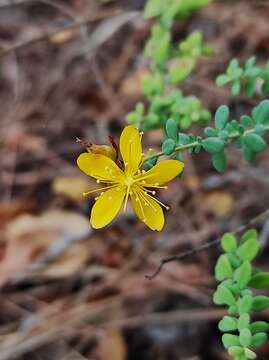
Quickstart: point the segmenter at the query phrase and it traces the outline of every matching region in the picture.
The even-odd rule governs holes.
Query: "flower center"
[[[126,178],[125,176],[124,183],[125,185],[130,188],[134,182],[134,179],[132,177],[128,176]]]

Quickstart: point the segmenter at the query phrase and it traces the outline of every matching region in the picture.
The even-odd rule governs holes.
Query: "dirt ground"
[[[217,322],[224,312],[211,303],[214,289],[213,266],[220,249],[214,248],[179,262],[169,263],[152,282],[144,277],[153,272],[163,257],[177,254],[218,238],[223,232],[237,228],[269,207],[269,152],[258,156],[254,163],[247,163],[235,148],[230,149],[228,170],[221,176],[213,169],[208,154],[187,156],[184,174],[172,183],[162,197],[172,208],[166,214],[166,228],[160,233],[150,232],[136,218],[131,210],[117,218],[113,224],[95,232],[89,226],[89,212],[94,200],[82,198],[82,193],[95,185],[76,168],[76,158],[84,150],[76,138],[105,144],[109,134],[117,138],[126,122],[126,114],[133,109],[136,102],[145,100],[140,95],[140,79],[147,70],[147,63],[142,52],[151,24],[140,16],[144,1],[124,0],[71,0],[61,1],[1,0],[0,5],[0,156],[1,160],[0,201],[0,360],[78,360],[82,359],[115,360],[224,360],[229,359],[221,345]],[[201,59],[195,72],[183,85],[184,94],[194,94],[201,98],[204,107],[214,112],[219,105],[228,104],[235,117],[249,112],[259,99],[249,99],[243,96],[232,98],[229,89],[216,87],[214,78],[225,70],[230,59],[236,57],[242,61],[255,53],[259,64],[264,64],[269,54],[269,1],[223,1],[216,2],[177,25],[174,30],[174,41],[179,41],[192,30],[199,29],[216,52],[212,57]],[[258,259],[259,266],[268,271],[268,251],[269,220],[259,224],[262,251]],[[144,137],[144,148],[159,148],[162,137],[161,131],[153,130]],[[259,359],[269,359],[269,342],[259,351]],[[198,134],[202,129],[197,127],[191,130]]]

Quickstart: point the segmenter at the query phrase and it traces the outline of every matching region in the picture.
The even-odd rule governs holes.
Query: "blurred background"
[[[112,225],[95,232],[89,226],[89,212],[94,200],[82,198],[82,193],[95,185],[76,168],[76,158],[84,150],[76,138],[100,144],[107,143],[108,134],[117,139],[126,122],[126,115],[142,98],[140,94],[140,80],[147,71],[147,64],[142,51],[150,31],[150,21],[145,21],[141,15],[144,0],[1,0],[0,5],[0,153],[1,162],[0,199],[0,360],[16,359],[39,360],[79,360],[88,359],[111,360],[178,360],[224,360],[228,358],[221,344],[217,324],[224,311],[211,304],[214,288],[213,267],[220,250],[215,248],[182,261],[168,264],[153,281],[146,280],[145,275],[153,273],[162,258],[179,253],[215,239],[223,233],[245,223],[269,206],[269,152],[259,155],[254,163],[247,163],[235,148],[230,150],[228,170],[221,176],[213,169],[208,155],[186,156],[186,167],[183,176],[173,182],[161,197],[172,209],[166,213],[166,225],[161,233],[152,232],[138,221],[131,210],[117,218]],[[179,41],[193,30],[202,30],[206,40],[215,50],[214,56],[200,60],[194,75],[185,82],[183,88],[185,94],[195,94],[201,99],[204,107],[214,111],[221,104],[229,105],[234,117],[247,114],[258,101],[241,96],[232,99],[229,89],[215,87],[215,76],[224,72],[231,58],[236,57],[242,61],[254,54],[262,65],[269,57],[269,1],[224,1],[216,1],[174,28],[175,41]],[[269,220],[258,227],[263,250],[258,260],[259,266],[268,271],[268,248]],[[145,148],[159,148],[163,132],[156,130],[148,133],[143,139]],[[269,342],[259,351],[259,359],[269,359]],[[198,127],[191,130],[197,133],[202,132]]]

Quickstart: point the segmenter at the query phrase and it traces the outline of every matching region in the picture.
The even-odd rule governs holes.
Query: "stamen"
[[[127,188],[125,199],[124,206],[124,212],[126,212],[128,200],[130,192],[130,184]]]
[[[142,187],[148,187],[152,188],[161,189],[167,190],[169,188],[166,186],[158,186],[147,183],[142,185],[144,186]]]
[[[166,205],[160,201],[158,199],[153,197],[149,194],[146,195],[148,196],[162,206],[167,210],[169,210],[169,206]]]
[[[108,186],[101,188],[95,189],[87,192],[83,192],[83,196],[85,197],[89,195],[90,194],[104,190],[112,189],[113,188],[117,186],[118,185],[108,185]],[[101,195],[105,193],[103,192],[101,192]]]
[[[152,190],[145,189],[146,194],[147,193],[150,193],[154,195],[156,195],[156,191],[152,191]]]
[[[146,198],[145,194],[147,195],[149,195],[144,192],[142,191],[144,190],[140,190],[139,193],[142,199],[143,199],[146,206],[150,206],[154,211],[155,212],[157,212],[157,210],[151,202]]]

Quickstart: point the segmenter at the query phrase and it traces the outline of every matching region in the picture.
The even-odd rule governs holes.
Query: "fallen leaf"
[[[188,174],[183,177],[183,182],[186,186],[187,188],[191,190],[195,190],[199,189],[200,185],[200,181],[198,176],[193,175],[189,174]]]
[[[213,191],[206,195],[205,200],[205,205],[209,211],[210,211],[218,217],[224,217],[230,215],[233,210],[234,206],[234,198],[232,194],[226,191]]]
[[[5,225],[7,222],[21,214],[31,211],[35,206],[34,202],[30,201],[27,202],[23,201],[14,201],[10,202],[4,202],[0,204],[0,211],[1,227]]]
[[[72,201],[79,202],[83,200],[84,199],[83,194],[83,192],[86,192],[92,189],[97,187],[95,182],[89,179],[83,177],[77,176],[69,177],[71,176],[62,176],[64,177],[59,177],[55,178],[52,184],[52,189],[55,194],[64,196],[67,198],[71,199]]]
[[[71,211],[55,210],[51,210],[39,216],[30,215],[28,214],[22,215],[9,222],[5,229],[4,238],[6,241],[6,245],[3,257],[0,266],[0,283],[1,285],[20,272],[26,270],[29,265],[42,253],[46,252],[51,245],[58,241],[63,241],[66,236],[67,241],[71,237],[80,239],[84,235],[88,233],[89,229],[88,219],[84,216]],[[74,262],[73,267],[74,271],[78,269],[78,258],[82,265],[85,260],[85,256],[80,256],[79,258],[74,257]],[[67,267],[66,271],[69,275],[71,271],[70,258],[66,254]],[[63,259],[60,259],[61,267],[64,267],[62,263]],[[79,251],[76,248],[73,252]],[[83,253],[80,250],[80,255]],[[63,269],[60,270],[63,274]],[[51,269],[50,274],[53,273]],[[60,272],[58,268],[58,274]]]
[[[70,276],[79,271],[87,261],[89,255],[87,250],[87,246],[84,242],[80,244],[74,244],[68,249],[42,272],[42,274],[49,277],[58,278],[62,278]]]
[[[103,337],[101,338],[99,343],[98,346],[98,351],[99,359],[102,360],[125,360],[127,357],[127,350],[125,341],[121,332],[117,330],[113,330],[105,333]]]
[[[80,34],[80,29],[67,29],[62,31],[61,31],[54,34],[49,37],[50,42],[57,44],[65,43],[65,42],[69,41],[74,38],[79,36]]]

